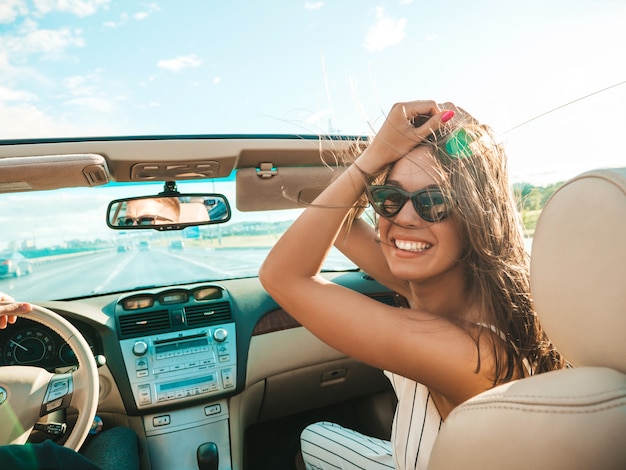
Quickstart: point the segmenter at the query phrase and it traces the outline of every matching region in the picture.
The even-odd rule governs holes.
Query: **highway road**
[[[6,292],[19,300],[26,300],[34,302],[38,300],[56,300],[129,290],[143,286],[157,286],[241,277],[255,276],[268,250],[251,248],[219,249],[188,248],[182,251],[169,252],[166,248],[154,248],[146,251],[136,249],[119,253],[113,250],[66,258],[35,265],[32,274],[18,278],[6,277],[0,278],[0,291]]]
[[[18,300],[34,302],[46,300],[58,300],[131,290],[144,287],[163,286],[245,277],[256,276],[260,265],[267,254],[269,248],[210,248],[188,247],[180,251],[169,251],[164,247],[154,247],[145,251],[135,248],[126,252],[117,252],[115,249],[56,260],[34,266],[32,274],[17,278],[7,277],[0,278],[0,291],[8,293]],[[345,259],[336,252],[329,257],[329,263],[346,267]]]

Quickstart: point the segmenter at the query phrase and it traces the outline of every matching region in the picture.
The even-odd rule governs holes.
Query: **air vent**
[[[206,326],[231,322],[232,318],[230,306],[229,302],[217,302],[204,305],[187,307],[185,308],[185,312],[187,320],[187,325],[190,327]]]
[[[168,310],[159,310],[161,311],[146,312],[124,315],[118,317],[120,329],[120,334],[122,338],[140,336],[148,334],[152,334],[168,330],[171,326],[169,314]]]

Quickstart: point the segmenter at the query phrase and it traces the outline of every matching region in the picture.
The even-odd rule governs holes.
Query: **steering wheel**
[[[78,451],[85,440],[90,429],[97,409],[99,390],[99,381],[96,362],[88,344],[79,331],[70,323],[58,314],[40,306],[32,305],[32,311],[17,315],[37,322],[55,331],[70,346],[78,361],[78,368],[69,373],[55,374],[38,367],[24,366],[8,366],[0,367],[0,431],[0,445],[25,443],[39,418],[49,413],[73,406],[78,412],[78,419],[63,445]]]

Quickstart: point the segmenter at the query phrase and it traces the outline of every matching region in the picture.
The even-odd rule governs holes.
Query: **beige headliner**
[[[55,142],[41,141],[0,141],[0,193],[82,186],[97,186],[112,181],[122,182],[143,181],[169,181],[196,180],[228,177],[234,169],[246,169],[238,180],[238,195],[237,206],[239,210],[257,210],[280,209],[299,206],[297,199],[309,200],[336,175],[336,155],[353,151],[356,145],[364,145],[363,139],[354,140],[288,136],[250,137],[206,136],[180,137],[149,137],[80,139]],[[266,178],[259,177],[257,170],[264,163],[277,170],[279,174]],[[285,185],[296,198],[284,197],[283,192]]]

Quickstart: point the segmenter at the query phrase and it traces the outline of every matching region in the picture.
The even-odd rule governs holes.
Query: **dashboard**
[[[232,313],[231,300],[227,291],[219,285],[200,285],[187,288],[167,288],[121,296],[113,303],[109,318],[114,318],[114,346],[108,342],[106,358],[115,359],[108,363],[118,378],[117,385],[131,393],[124,394],[129,408],[138,410],[223,395],[235,390],[237,382],[237,353],[236,328]],[[0,330],[0,366],[20,365],[40,367],[50,372],[63,372],[78,365],[75,354],[56,332],[44,325],[24,317],[9,328]],[[104,354],[101,334],[111,337],[111,329],[92,324],[64,315],[83,335],[95,356]]]
[[[122,424],[132,427],[143,440],[152,469],[197,468],[196,449],[209,438],[219,447],[221,468],[241,468],[245,452],[264,453],[264,447],[245,449],[243,437],[249,432],[257,432],[263,424],[322,407],[371,396],[372,406],[380,406],[383,412],[372,416],[373,424],[390,421],[392,416],[389,382],[380,371],[363,365],[320,342],[289,315],[264,290],[256,277],[192,284],[149,288],[137,291],[38,303],[64,317],[81,332],[94,353],[105,357],[98,371],[100,386],[98,413],[106,428]],[[24,365],[41,367],[53,372],[64,372],[77,365],[73,353],[55,332],[23,316],[0,332],[0,365]],[[390,291],[362,272],[324,273],[328,279],[390,305],[406,308],[405,299]]]

